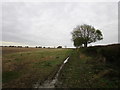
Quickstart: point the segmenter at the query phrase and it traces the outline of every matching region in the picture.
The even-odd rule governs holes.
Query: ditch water
[[[70,57],[66,58],[62,65],[60,67],[58,71],[53,79],[54,80],[46,80],[42,85],[38,85],[40,84],[38,83],[35,84],[34,88],[55,88],[55,85],[58,79],[57,79],[59,75],[61,70],[65,64],[66,63],[68,62],[69,58]]]

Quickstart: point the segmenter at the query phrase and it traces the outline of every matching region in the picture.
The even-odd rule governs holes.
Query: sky
[[[2,2],[2,17],[2,28],[2,45],[21,45],[26,46],[24,45],[35,46],[47,46],[56,47],[60,45],[62,46],[73,47],[72,37],[71,33],[73,30],[77,25],[88,24],[93,26],[97,29],[100,29],[103,35],[104,39],[95,43],[91,43],[90,45],[102,45],[107,44],[118,43],[118,3],[116,2],[27,2],[23,2],[19,0],[18,2]]]

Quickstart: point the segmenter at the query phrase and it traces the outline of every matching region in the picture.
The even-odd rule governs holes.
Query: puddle
[[[66,59],[65,60],[61,66],[60,67],[58,71],[53,79],[54,80],[47,80],[41,85],[38,84],[40,83],[36,83],[34,87],[35,88],[55,88],[55,85],[57,81],[57,79],[61,70],[65,64],[66,63],[68,62],[69,57]]]

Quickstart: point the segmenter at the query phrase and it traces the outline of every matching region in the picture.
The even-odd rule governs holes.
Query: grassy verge
[[[45,79],[51,79],[54,75],[61,64],[66,57],[70,54],[71,50],[72,49],[40,49],[30,50],[29,52],[28,48],[26,52],[25,50],[21,52],[19,51],[14,51],[11,47],[11,49],[14,53],[8,53],[7,50],[6,51],[7,53],[3,53],[2,62],[3,69],[2,73],[3,75],[2,79],[3,84],[3,88],[32,88],[35,83],[39,80],[40,83],[43,83]],[[10,52],[10,48],[9,47],[9,52]]]
[[[109,58],[111,57],[114,57],[114,55],[116,55],[118,52],[116,50],[119,50],[112,47],[110,48],[109,46],[109,49],[107,47],[96,47],[95,48],[93,47],[93,48],[84,49],[85,48],[81,49],[79,51],[77,51],[76,50],[72,54],[70,58],[70,59],[67,64],[65,65],[65,67],[62,69],[61,73],[58,79],[60,81],[57,83],[57,87],[67,87],[67,88],[119,88],[120,87],[120,78],[119,78],[120,72],[119,72],[119,65],[115,63],[114,63],[119,61],[119,57],[118,56],[115,57],[116,58],[116,60],[115,59],[112,59],[113,61],[111,62],[111,61],[109,61],[109,59],[106,58],[109,56]],[[101,51],[99,51],[102,48],[105,52],[101,52]],[[103,56],[102,53],[105,53],[105,55],[107,55],[107,56]],[[98,53],[94,53],[94,51],[98,51]],[[109,53],[105,53],[105,52],[108,52],[108,50],[109,50]],[[116,54],[114,54],[114,52],[116,52]],[[111,54],[109,55],[109,53]]]

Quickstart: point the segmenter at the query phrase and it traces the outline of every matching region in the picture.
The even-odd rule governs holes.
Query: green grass
[[[69,62],[68,62],[61,73],[60,77],[59,78],[60,82],[62,82],[62,85],[59,87],[63,86],[61,87],[77,88],[80,87],[78,88],[90,87],[90,83],[88,82],[88,78],[91,77],[92,72],[89,73],[90,70],[88,69],[90,69],[88,65],[86,67],[87,58],[83,59],[85,60],[80,60],[79,54],[78,52],[74,52],[70,58]]]
[[[20,88],[18,87],[25,88],[32,88],[35,83],[39,80],[40,83],[42,83],[47,79],[52,79],[62,63],[70,54],[72,50],[70,49],[39,49],[41,50],[28,51],[12,53],[6,54],[4,52],[3,59],[3,88]],[[10,48],[9,51],[10,53]],[[7,53],[7,50],[6,51]]]
[[[79,51],[74,50],[74,51],[71,56],[68,62],[62,70],[59,76],[58,80],[59,82],[55,85],[58,87],[76,88],[116,88],[120,87],[119,68],[118,70],[117,66],[109,62],[104,62],[104,57],[103,57],[99,54],[95,54],[94,51],[85,52],[89,50],[84,49],[80,49]]]
[[[9,72],[4,72],[3,74],[2,81],[3,79],[2,83],[4,83],[17,78],[21,75],[17,72],[13,71],[7,71]]]

